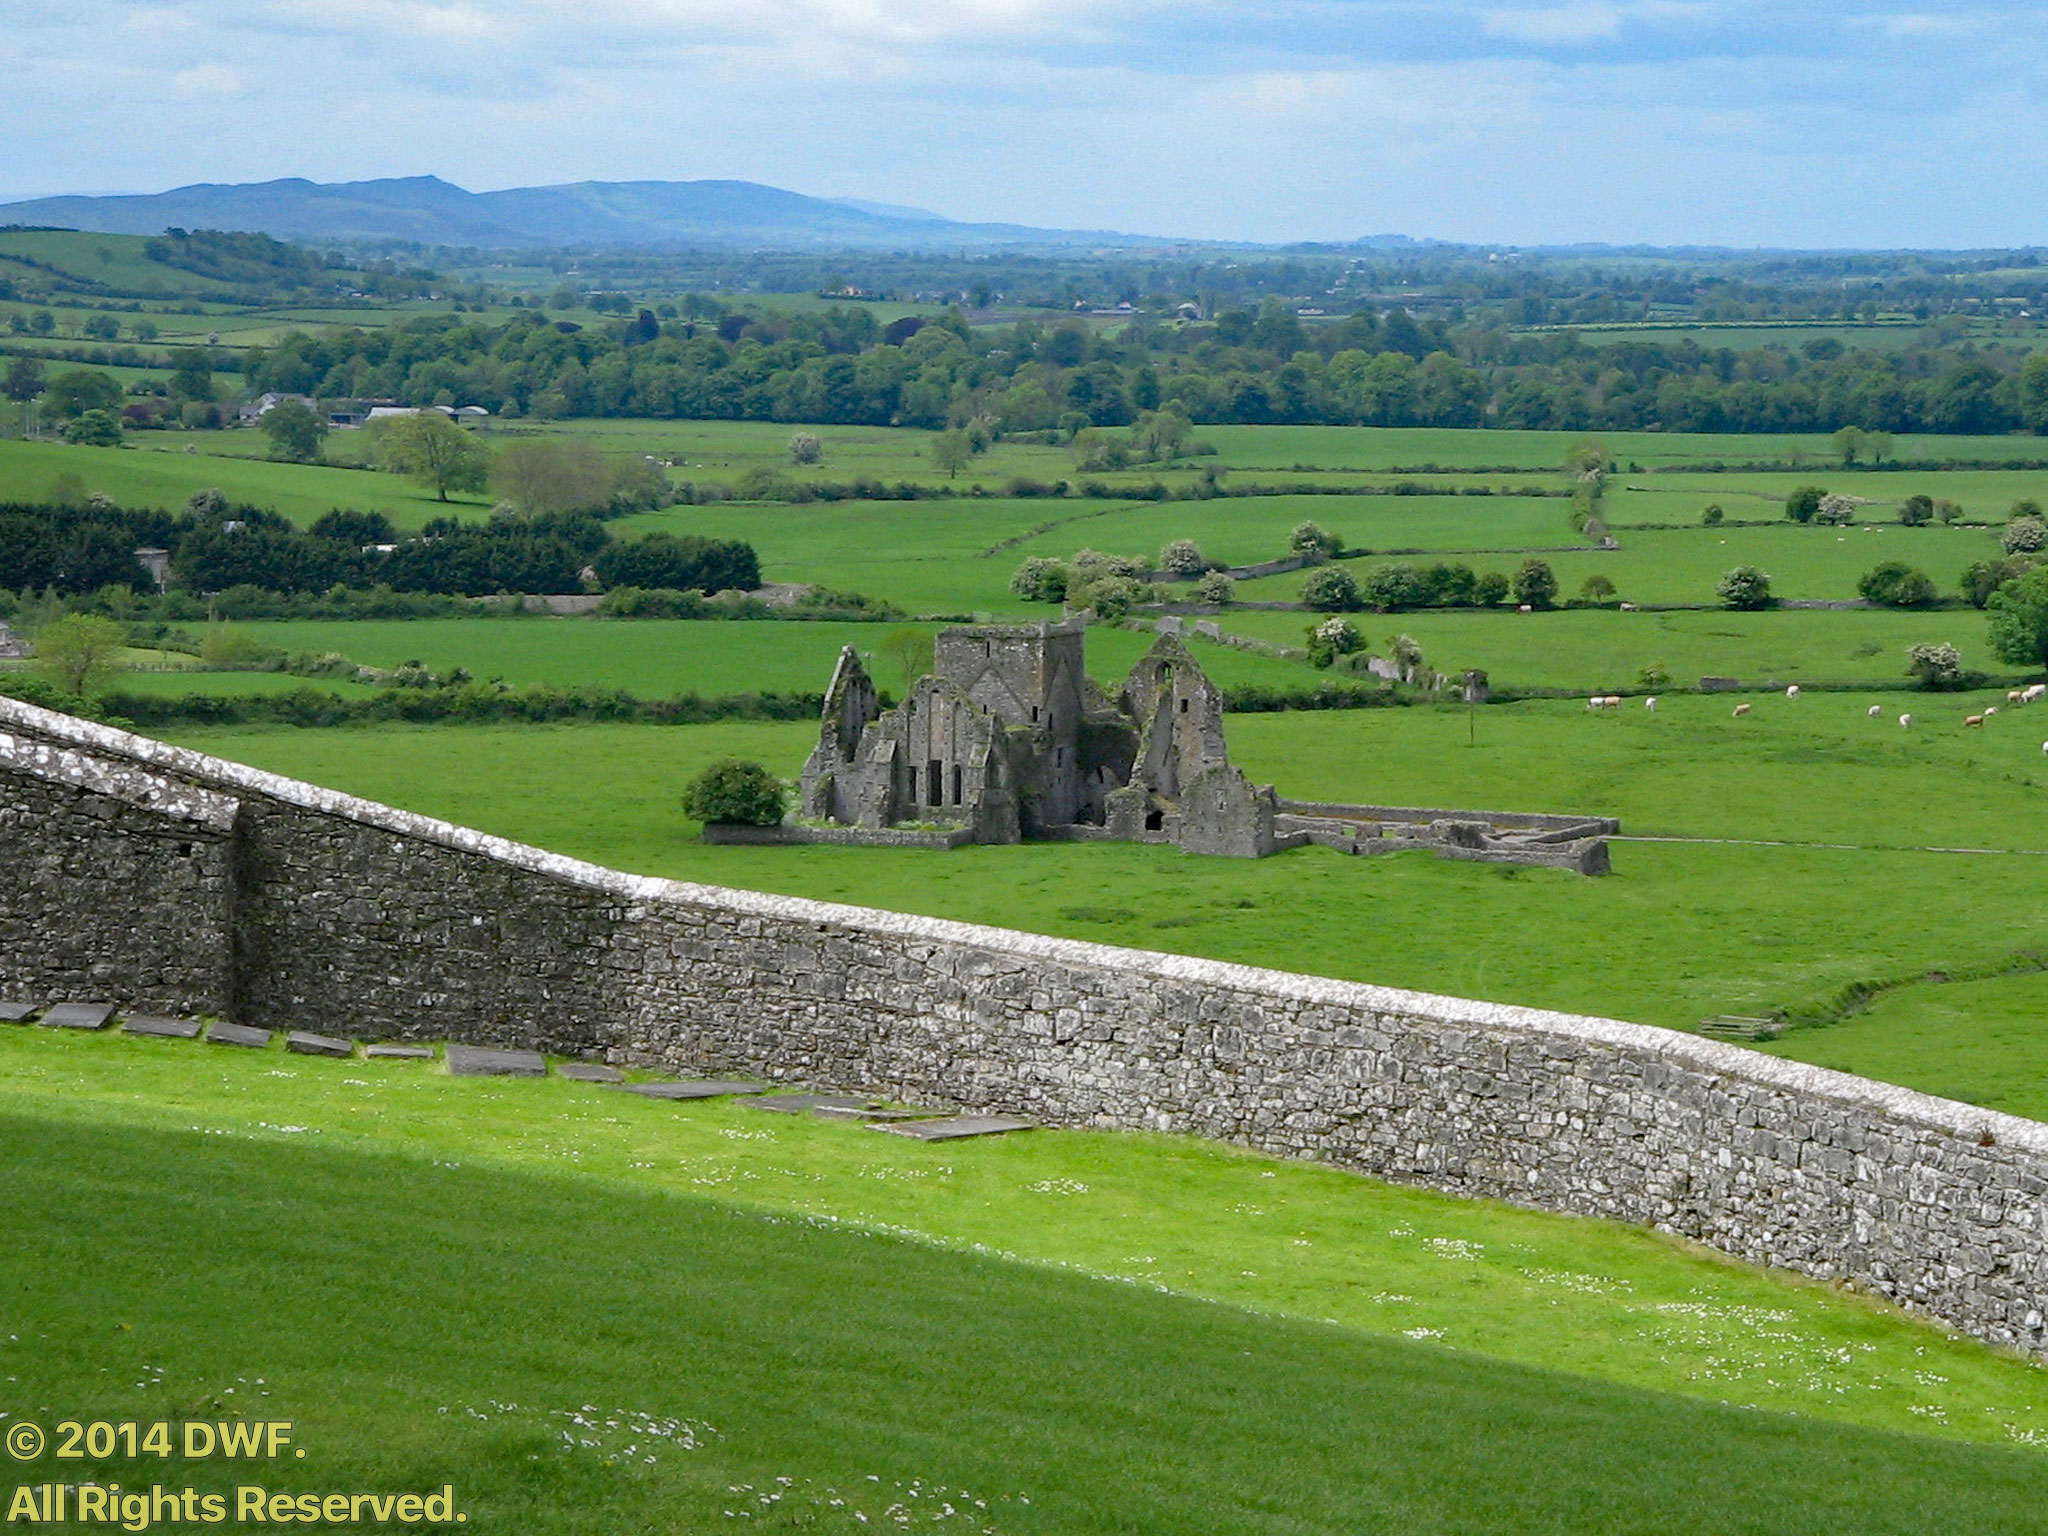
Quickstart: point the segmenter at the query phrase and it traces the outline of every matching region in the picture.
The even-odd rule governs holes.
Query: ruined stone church
[[[802,774],[801,808],[804,818],[875,830],[912,826],[963,826],[977,842],[1012,843],[1029,838],[1111,838],[1172,843],[1197,852],[1257,857],[1275,850],[1276,795],[1270,787],[1254,786],[1228,761],[1219,693],[1178,638],[1162,637],[1111,696],[1085,674],[1083,623],[1072,623],[950,628],[936,636],[934,671],[917,682],[901,705],[886,713],[854,647],[844,648],[827,695],[820,738]]]

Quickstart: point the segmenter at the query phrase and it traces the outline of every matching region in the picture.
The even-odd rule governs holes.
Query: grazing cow
[[[1797,698],[1800,694],[1800,688],[1798,684],[1788,685],[1785,691],[1786,698]]]
[[[1985,718],[1982,714],[1967,716],[1963,723],[1965,727],[1981,727],[1984,723]]]
[[[1898,724],[1903,729],[1910,729],[1914,722],[1913,714],[1905,713],[1898,716]]]
[[[1882,710],[1882,706],[1878,704],[1874,704],[1869,707],[1867,713],[1870,718],[1877,718],[1881,716]]]
[[[1645,708],[1649,711],[1653,712],[1656,710],[1658,701],[1655,696],[1650,696],[1645,699]]]
[[[1736,705],[1733,710],[1733,717],[1740,717],[1749,714],[1752,708],[1751,703],[1742,703]]]

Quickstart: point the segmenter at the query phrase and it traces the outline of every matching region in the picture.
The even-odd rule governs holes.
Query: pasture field
[[[1622,601],[1716,607],[1718,581],[1736,565],[1757,565],[1770,576],[1772,596],[1781,600],[1855,600],[1859,578],[1880,563],[1896,560],[1926,571],[1943,594],[1956,595],[1965,566],[2001,554],[1994,529],[1866,523],[1842,528],[1779,524],[1756,527],[1621,530],[1616,550],[1558,548],[1574,539],[1560,518],[1551,548],[1540,555],[1558,576],[1560,602],[1578,594],[1584,581],[1597,573],[1612,581]],[[1238,601],[1297,601],[1307,573],[1296,571],[1239,583]],[[1465,555],[1463,547],[1431,552],[1431,558],[1461,558],[1479,572],[1494,570],[1511,575],[1527,556],[1513,553]],[[1360,579],[1376,560],[1351,562],[1350,569]]]
[[[823,693],[843,645],[857,646],[878,685],[900,696],[907,681],[882,647],[894,624],[830,622],[533,619],[440,619],[397,621],[288,621],[240,623],[234,629],[258,644],[293,652],[340,653],[361,664],[390,669],[414,660],[443,675],[462,667],[480,681],[619,689],[646,699],[691,692],[712,696],[769,691]],[[1320,677],[1298,663],[1205,645],[1204,666],[1219,685],[1301,686]],[[1092,674],[1105,683],[1119,681],[1153,642],[1150,634],[1099,629],[1089,636],[1088,663]],[[224,680],[273,674],[207,674]],[[938,626],[908,626],[928,635]]]
[[[1639,523],[1698,524],[1705,505],[1719,503],[1730,520],[1779,520],[1788,494],[1800,486],[1813,485],[1859,497],[1871,504],[1858,510],[1859,524],[1886,526],[1897,522],[1897,504],[1917,492],[1959,503],[1967,523],[2003,523],[2015,501],[2048,502],[2048,471],[2008,469],[1926,471],[1857,471],[1830,465],[1797,472],[1726,471],[1712,474],[1669,469],[1653,475],[1611,477],[1602,514],[1616,529]]]
[[[1566,688],[1597,692],[1639,691],[1638,677],[1645,667],[1661,663],[1676,687],[1693,688],[1701,676],[1732,676],[1746,682],[1873,683],[1897,686],[1906,682],[1906,652],[1913,643],[1948,641],[1958,646],[1967,665],[1993,673],[2003,667],[1984,648],[1984,615],[1964,608],[1928,611],[1779,609],[1752,614],[1722,610],[1621,613],[1597,609],[1561,610],[1526,616],[1505,608],[1349,615],[1373,652],[1386,654],[1395,633],[1406,633],[1420,644],[1430,664],[1454,676],[1475,667],[1485,670],[1495,688]],[[1237,610],[1219,617],[1227,632],[1300,647],[1318,616],[1304,612]],[[1919,708],[1914,696],[1890,696],[1901,710]],[[1196,652],[1206,665],[1214,648],[1205,646]]]
[[[1911,733],[1867,716],[1855,694],[1760,701],[1752,716],[1734,721],[1724,698],[1675,698],[1659,709],[1590,716],[1574,701],[1232,717],[1231,749],[1248,774],[1296,797],[1616,814],[1625,828],[1608,879],[1448,862],[1423,854],[1356,859],[1314,848],[1249,862],[1193,858],[1169,849],[1113,844],[922,851],[705,847],[677,808],[682,785],[711,760],[737,755],[793,778],[816,735],[810,724],[185,730],[164,733],[187,745],[617,867],[1458,995],[1496,999],[1689,1029],[1711,1013],[1821,1008],[1854,982],[1991,966],[2038,945],[2048,866],[2038,807],[2048,771],[2040,746],[2048,715],[2002,714],[1990,730],[1965,730],[1960,720],[1983,696],[1915,697],[1923,721]],[[1975,1094],[1966,1075],[1905,1062],[1887,1076],[1927,1092]],[[1786,1035],[1783,1049],[1831,1065],[1838,1030],[1820,1027]],[[2038,1088],[1995,1107],[2048,1117],[2048,1092]],[[2006,1047],[1973,1036],[1958,1051],[1996,1059]]]
[[[193,1044],[9,1031],[0,1036],[0,1129],[25,1207],[64,1262],[12,1248],[0,1268],[39,1347],[6,1354],[25,1401],[118,1420],[230,1408],[289,1417],[312,1465],[265,1468],[280,1486],[456,1486],[479,1530],[557,1531],[601,1501],[612,1527],[690,1533],[727,1518],[783,1529],[858,1529],[897,1504],[983,1532],[1433,1529],[1451,1532],[1920,1531],[1933,1511],[2000,1524],[2048,1488],[2040,1449],[2048,1385],[2040,1370],[1826,1288],[1754,1271],[1640,1230],[1464,1201],[1173,1137],[1056,1132],[939,1149],[729,1103],[671,1107],[564,1081],[466,1083],[428,1066],[239,1054],[192,1071]],[[198,1221],[217,1236],[189,1256],[185,1286],[157,1285],[147,1256]],[[306,1312],[305,1295],[339,1294],[376,1251],[379,1306]]]
[[[480,517],[489,507],[487,498],[456,495],[448,505],[403,477],[377,471],[279,463],[258,458],[186,452],[188,434],[167,432],[142,435],[144,445],[117,449],[0,439],[0,500],[43,500],[60,474],[76,473],[91,491],[103,491],[122,506],[178,509],[199,490],[218,487],[232,500],[272,508],[303,527],[335,507],[388,511],[400,528],[413,529],[439,515]],[[249,432],[238,446],[253,448],[258,439]]]
[[[1214,445],[1223,460],[1238,470],[1313,468],[1393,470],[1429,465],[1473,469],[1485,467],[1535,472],[1558,472],[1570,447],[1590,437],[1599,440],[1626,472],[1632,463],[1660,471],[1705,463],[1783,462],[1796,453],[1809,459],[1816,473],[1838,462],[1830,434],[1710,434],[1619,431],[1591,433],[1541,430],[1476,430],[1456,428],[1374,428],[1327,426],[1204,425],[1195,434]],[[2036,461],[2048,457],[2039,438],[1910,434],[1897,437],[1891,456],[1897,460]]]

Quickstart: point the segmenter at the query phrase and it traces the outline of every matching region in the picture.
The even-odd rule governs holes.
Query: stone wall
[[[0,700],[0,861],[28,875],[0,885],[0,986],[124,1002],[129,979],[151,977],[153,1006],[215,1007],[218,958],[182,974],[166,961],[186,946],[228,959],[230,1007],[255,1021],[357,1036],[439,1036],[591,1053],[678,1070],[738,1073],[1028,1114],[1054,1124],[1184,1131],[1446,1190],[1658,1226],[1751,1261],[1859,1284],[1985,1339],[2048,1355],[2041,1308],[2048,1293],[2048,1126],[1648,1027],[1391,990],[862,909],[628,876]],[[227,901],[196,880],[189,905],[107,899],[126,881],[193,879],[160,870],[193,827],[192,847],[226,848]]]

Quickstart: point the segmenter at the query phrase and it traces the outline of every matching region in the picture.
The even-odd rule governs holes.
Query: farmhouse
[[[935,637],[934,672],[916,681],[900,705],[886,712],[856,649],[844,648],[825,698],[819,741],[802,771],[799,819],[771,828],[706,827],[711,841],[912,843],[940,847],[1037,839],[1158,841],[1201,853],[1255,858],[1312,843],[1359,855],[1426,846],[1447,857],[1549,865],[1597,875],[1609,869],[1606,839],[1619,825],[1608,819],[1295,802],[1249,780],[1228,758],[1222,696],[1179,637],[1163,634],[1111,695],[1085,674],[1083,621],[951,628]]]

